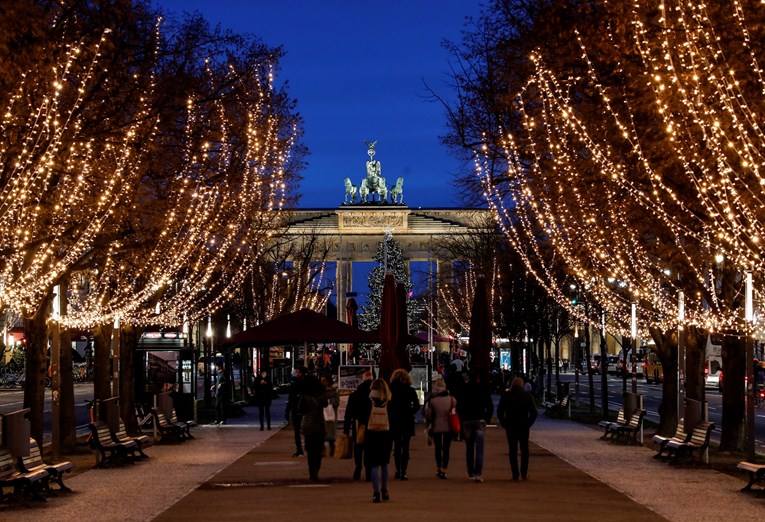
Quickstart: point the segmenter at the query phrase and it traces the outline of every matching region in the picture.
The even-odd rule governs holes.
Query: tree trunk
[[[24,408],[30,408],[31,436],[40,443],[43,441],[45,384],[47,365],[47,354],[48,344],[47,323],[52,296],[48,293],[33,317],[24,319],[25,336],[27,340],[26,353],[24,395]]]
[[[110,369],[111,349],[111,338],[113,327],[111,324],[97,326],[93,331],[94,341],[94,356],[93,371],[94,393],[94,399],[103,400],[110,398],[112,396],[111,389]]]
[[[63,452],[73,452],[76,448],[76,429],[74,385],[73,372],[73,363],[71,337],[71,332],[65,329],[61,334],[60,375],[60,404],[61,412],[60,416],[61,424],[61,437],[60,446]]]
[[[121,329],[120,350],[120,377],[119,381],[120,387],[119,394],[120,414],[124,422],[129,433],[133,433],[137,431],[137,421],[135,413],[135,352],[139,337],[141,333],[140,329],[130,326],[126,326]]]
[[[700,401],[704,401],[704,352],[707,332],[706,331],[691,327],[688,331],[686,337],[686,394],[687,398]]]
[[[663,436],[672,436],[676,431],[678,419],[678,405],[677,401],[678,393],[677,380],[678,376],[677,343],[676,331],[669,334],[663,333],[657,329],[651,327],[650,332],[656,346],[655,350],[661,364],[663,376],[662,391],[662,398],[659,408],[660,421],[657,433]]]
[[[61,331],[59,371],[60,375],[59,401],[61,426],[60,433],[60,447],[63,452],[73,452],[76,448],[76,428],[73,368],[73,363],[71,337],[71,331],[67,329]],[[66,316],[68,304],[67,294],[68,288],[68,279],[64,278],[60,284],[61,291],[60,302],[62,316]]]
[[[745,430],[745,389],[744,384],[747,371],[747,362],[745,358],[745,338],[734,335],[724,335],[722,343],[722,355],[724,372],[723,387],[723,399],[722,404],[723,408],[720,445],[720,450],[740,451],[744,449]]]

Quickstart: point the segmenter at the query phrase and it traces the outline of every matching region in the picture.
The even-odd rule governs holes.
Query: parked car
[[[590,365],[592,373],[596,375],[600,375],[602,368],[600,360],[601,357],[600,354],[594,354]],[[619,358],[615,355],[607,355],[608,372],[611,374],[615,374],[617,365]]]
[[[619,359],[617,366],[617,375],[622,377],[626,374],[627,378],[631,377],[632,369],[632,361],[628,360],[625,366],[623,359]],[[643,358],[643,355],[639,353],[637,356],[636,365],[636,373],[639,378],[643,373],[643,366],[642,362]]]

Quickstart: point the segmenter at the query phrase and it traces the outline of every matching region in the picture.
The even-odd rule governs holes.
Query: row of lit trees
[[[257,40],[221,32],[196,15],[180,21],[168,21],[145,2],[24,2],[4,10],[3,47],[19,50],[19,59],[3,71],[2,120],[0,135],[0,307],[21,312],[26,319],[27,363],[25,405],[32,408],[33,435],[40,436],[50,305],[56,292],[63,299],[59,325],[91,329],[96,333],[96,397],[109,396],[108,361],[113,324],[129,331],[153,324],[176,325],[208,316],[236,297],[275,228],[301,165],[302,150],[297,144],[299,118],[293,113],[294,102],[272,82],[280,54]],[[129,397],[132,380],[128,374],[115,394]]]
[[[474,152],[481,191],[497,215],[498,224],[529,272],[562,307],[581,320],[600,326],[603,312],[613,332],[630,335],[630,303],[636,303],[641,337],[653,336],[668,369],[676,355],[678,326],[689,330],[689,347],[702,346],[707,331],[724,332],[723,362],[726,372],[721,446],[740,449],[743,442],[743,380],[746,369],[742,340],[753,331],[743,318],[744,273],[753,270],[756,284],[762,280],[763,177],[759,169],[764,137],[757,118],[763,108],[762,49],[753,44],[761,39],[763,10],[754,1],[712,5],[675,2],[618,2],[582,4],[563,0],[551,2],[498,1],[490,5],[461,48],[454,48],[459,100],[451,112],[450,144]],[[580,291],[587,292],[590,313],[571,305],[568,285],[572,277]],[[669,424],[677,418],[674,408],[667,408]],[[665,394],[675,380],[667,375]],[[755,290],[755,301],[763,302],[762,295]]]

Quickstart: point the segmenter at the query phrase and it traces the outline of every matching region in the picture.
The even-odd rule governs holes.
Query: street
[[[658,424],[659,420],[658,410],[661,401],[662,389],[662,384],[648,384],[640,377],[637,382],[638,388],[638,393],[643,395],[643,400],[647,419]],[[722,395],[715,389],[707,388],[705,398],[708,404],[708,410],[709,420],[715,423],[715,429],[712,435],[713,440],[719,442],[720,430],[722,419]],[[574,373],[560,373],[560,381],[570,383],[570,390],[579,404],[588,404],[589,398],[589,381],[587,375],[580,375],[578,395],[576,394],[575,377]],[[609,410],[618,410],[622,405],[622,396],[623,382],[621,377],[608,375]],[[765,452],[765,407],[761,406],[755,409],[756,418],[755,422],[757,453]],[[601,375],[594,375],[595,403],[599,408],[600,402]],[[631,391],[631,380],[627,380],[627,391]],[[552,375],[552,389],[555,390],[555,376]]]
[[[86,429],[89,422],[89,414],[86,402],[93,399],[93,383],[74,383],[75,405],[75,412],[77,427],[78,431]],[[23,403],[24,393],[23,389],[17,387],[9,389],[0,389],[0,415],[6,414],[23,408]],[[46,388],[44,411],[44,433],[51,433],[51,390]]]
[[[93,383],[74,383],[75,399],[75,412],[78,431],[86,430],[89,420],[89,414],[86,402],[93,399]],[[662,389],[660,384],[646,384],[644,379],[638,379],[638,393],[643,395],[644,406],[647,411],[646,418],[655,423],[660,422],[658,413]],[[712,436],[715,441],[719,442],[720,430],[722,419],[722,396],[716,389],[706,389],[706,398],[708,405],[709,419],[717,425]],[[21,409],[23,405],[23,390],[19,388],[0,389],[0,415]],[[560,381],[570,383],[571,392],[580,404],[587,404],[589,400],[589,383],[586,375],[580,375],[578,395],[576,395],[575,378],[574,373],[560,373]],[[622,406],[621,397],[622,379],[614,376],[608,377],[609,396],[609,409],[616,411]],[[756,441],[758,453],[765,453],[765,407],[761,406],[756,409]],[[46,389],[44,424],[44,432],[51,433],[51,423],[50,390]],[[282,417],[283,408],[280,401],[279,406],[273,405],[274,422],[283,422]],[[596,406],[600,406],[600,375],[594,376]],[[627,389],[631,391],[631,381],[627,381]],[[555,375],[552,379],[552,388],[555,389]]]

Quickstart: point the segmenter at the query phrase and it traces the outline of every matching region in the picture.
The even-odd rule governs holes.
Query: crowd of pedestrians
[[[431,393],[421,406],[407,369],[397,369],[388,380],[375,379],[370,369],[364,373],[358,387],[349,395],[342,428],[342,449],[354,463],[352,477],[357,482],[363,478],[372,485],[374,503],[387,501],[390,497],[389,484],[389,467],[392,454],[395,468],[393,480],[408,481],[407,469],[410,458],[410,441],[415,435],[415,417],[421,411],[424,419],[427,444],[433,447],[436,475],[441,480],[447,480],[452,442],[457,440],[465,443],[467,479],[483,483],[485,432],[495,413],[489,376],[477,368],[467,372],[463,361],[455,361],[445,379],[439,378],[433,383]],[[292,457],[301,457],[306,453],[310,481],[318,481],[322,456],[335,454],[340,394],[329,373],[319,379],[302,367],[295,370],[288,398],[286,415],[293,425],[296,450]],[[516,377],[508,388],[502,392],[496,414],[499,425],[505,430],[509,452],[510,470],[513,480],[528,480],[529,458],[529,433],[537,415],[536,405],[522,378]]]

